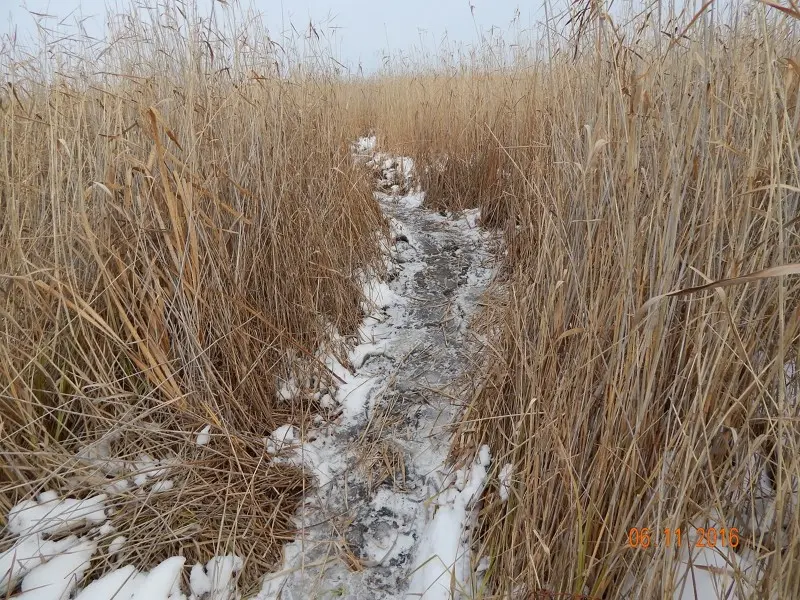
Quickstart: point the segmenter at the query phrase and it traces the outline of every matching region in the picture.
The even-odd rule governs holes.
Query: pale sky
[[[379,65],[387,49],[394,54],[400,52],[407,53],[422,46],[434,52],[445,39],[448,46],[475,43],[481,34],[493,30],[495,34],[502,33],[505,39],[512,40],[541,20],[543,0],[239,0],[242,5],[250,4],[262,13],[272,38],[281,39],[281,33],[291,31],[291,26],[302,32],[308,31],[309,20],[334,39],[333,50],[338,59],[354,69],[361,63],[365,70],[372,70]],[[73,23],[77,15],[98,17],[86,21],[86,28],[92,35],[103,37],[106,0],[0,0],[0,17],[10,16],[9,22],[15,27],[19,38],[23,39],[35,31],[33,19],[27,11],[46,13]],[[198,0],[199,5],[207,10],[213,0]],[[58,19],[52,19],[47,22],[52,26]]]

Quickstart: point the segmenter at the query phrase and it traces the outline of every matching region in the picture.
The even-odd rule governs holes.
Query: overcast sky
[[[423,45],[432,51],[445,40],[448,45],[475,43],[480,33],[496,28],[493,33],[503,32],[508,39],[529,28],[539,19],[543,0],[282,0],[239,0],[242,5],[250,4],[263,14],[272,38],[280,40],[282,31],[291,31],[291,24],[298,30],[307,32],[309,20],[335,37],[334,51],[350,68],[362,64],[365,70],[371,70],[380,64],[384,52],[408,52]],[[77,14],[98,16],[86,22],[87,29],[94,35],[101,36],[104,29],[105,0],[0,0],[0,11],[9,14],[21,40],[35,31],[34,22],[28,11],[51,14],[61,18],[69,16],[66,22],[73,22]],[[198,0],[200,6],[208,10],[213,0]]]

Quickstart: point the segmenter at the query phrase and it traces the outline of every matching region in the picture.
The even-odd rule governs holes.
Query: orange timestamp
[[[663,543],[665,547],[680,546],[684,539],[690,544],[686,529],[678,528],[665,528],[659,532],[648,528],[630,528],[627,535],[627,544],[628,548],[646,549],[655,544]],[[720,546],[734,548],[739,546],[740,541],[738,528],[696,528],[697,536],[694,542],[695,547],[715,548]]]

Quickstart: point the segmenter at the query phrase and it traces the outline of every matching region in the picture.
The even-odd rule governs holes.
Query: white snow
[[[203,565],[197,562],[192,568],[190,575],[190,591],[194,596],[199,597],[211,592],[212,588],[212,583],[207,574]]]
[[[109,432],[103,436],[98,440],[83,447],[77,452],[77,457],[85,462],[94,466],[107,475],[119,475],[125,470],[125,461],[112,458],[112,445],[118,439],[120,434],[116,432]]]
[[[181,600],[187,598],[181,588],[181,576],[185,561],[185,557],[172,557],[163,561],[148,573],[141,573],[131,564],[112,571],[92,583],[79,592],[75,600],[138,600]],[[190,588],[191,598],[206,600],[233,600],[239,597],[236,591],[236,575],[241,569],[243,565],[241,558],[232,555],[212,557],[206,565],[198,564],[193,566],[190,576]],[[67,595],[57,596],[51,594],[46,596],[19,596],[27,598],[58,599],[66,600]],[[82,572],[72,569],[75,574],[73,588],[82,577]],[[70,555],[64,554],[48,562],[44,567]],[[79,558],[89,560],[84,553]],[[77,558],[72,558],[73,564],[77,564]],[[53,568],[52,575],[57,572]],[[60,583],[61,579],[55,578]]]
[[[18,503],[9,511],[8,520],[8,530],[12,533],[22,536],[35,533],[50,534],[62,531],[85,523],[98,524],[104,523],[106,519],[105,506],[106,495],[102,494],[82,500],[68,498],[61,500],[48,495],[43,503],[29,500]]]
[[[468,209],[463,211],[463,216],[466,220],[468,225],[471,229],[477,228],[481,217],[481,212],[480,208],[475,208],[473,209]]]
[[[358,375],[350,380],[347,384],[340,386],[337,391],[336,397],[343,410],[342,415],[344,422],[353,422],[367,409],[369,397],[373,388],[379,383],[380,378],[366,375]]]
[[[282,425],[272,432],[267,440],[267,452],[274,455],[280,452],[284,449],[288,449],[297,445],[300,441],[298,432],[292,425]]]
[[[297,398],[300,393],[300,387],[294,378],[290,378],[287,380],[279,380],[279,383],[277,391],[278,398],[283,401],[289,402]]]
[[[185,561],[185,557],[172,557],[163,561],[148,573],[138,586],[131,600],[168,600],[175,584],[179,579]]]
[[[151,487],[151,492],[156,493],[165,492],[173,489],[174,485],[173,481],[169,479],[161,481],[155,482]]]
[[[58,493],[52,490],[41,492],[37,498],[39,503],[44,503],[51,502],[58,499]]]
[[[425,198],[425,191],[418,191],[409,194],[401,198],[399,201],[401,203],[408,208],[416,208],[420,207],[423,203]]]
[[[212,600],[227,600],[235,592],[235,576],[243,568],[243,562],[240,557],[232,555],[218,556],[210,559],[206,565],[206,573],[211,584]]]
[[[7,588],[13,587],[20,578],[52,557],[69,550],[77,544],[79,540],[75,535],[56,541],[43,539],[42,534],[30,534],[16,541],[15,545],[0,555],[0,594],[4,594]]]
[[[9,511],[7,531],[18,536],[13,546],[0,555],[0,595],[5,596],[21,581],[21,593],[13,597],[25,600],[68,600],[77,589],[76,600],[187,600],[181,589],[181,577],[185,557],[170,557],[148,572],[139,572],[132,564],[112,570],[80,590],[80,586],[94,554],[98,551],[97,538],[112,534],[116,528],[106,521],[105,495],[85,499],[61,498],[53,491],[39,494],[38,499],[20,502]],[[200,565],[193,568],[190,582],[194,600],[232,600],[238,597],[236,589],[236,575],[244,565],[240,557],[230,555],[212,557],[204,567]],[[75,526],[92,526],[83,538],[73,535],[55,541],[44,537],[70,530]],[[126,536],[118,535],[108,546],[108,556],[115,556],[127,542]],[[154,492],[162,492],[172,488],[173,480],[156,481],[150,489]],[[159,464],[146,455],[141,455],[139,468]],[[166,468],[158,468],[155,472],[162,475]]]
[[[284,547],[284,570],[264,579],[258,600],[278,600],[285,582],[305,563],[307,526],[326,490],[352,467],[351,441],[339,433],[368,423],[379,399],[389,387],[395,363],[401,364],[424,337],[410,315],[408,291],[414,288],[414,276],[427,268],[423,253],[451,238],[439,238],[410,219],[411,227],[393,217],[389,223],[392,238],[380,242],[390,279],[400,278],[392,284],[370,273],[358,275],[363,287],[365,319],[344,361],[344,339],[332,330],[334,352],[321,347],[316,355],[340,381],[338,387],[319,386],[309,379],[301,386],[292,375],[277,385],[279,399],[291,401],[306,390],[337,422],[328,425],[324,414],[313,420],[321,428],[330,427],[328,435],[318,430],[304,442],[296,428],[288,424],[277,428],[264,441],[275,462],[287,461],[304,466],[316,479],[316,494],[307,496],[297,517],[300,537]],[[104,494],[85,499],[61,498],[56,491],[44,491],[37,499],[21,502],[9,511],[7,531],[16,538],[12,547],[0,555],[0,593],[7,594],[21,583],[24,600],[139,600],[187,600],[182,585],[185,557],[169,557],[147,573],[130,564],[112,570],[90,584],[82,581],[101,538],[114,535]],[[397,522],[384,516],[365,531],[360,551],[365,568],[393,565],[408,559],[416,566],[409,591],[431,588],[425,598],[441,599],[452,578],[461,583],[469,576],[469,535],[491,458],[488,447],[480,448],[472,467],[446,476],[447,434],[437,441],[418,440],[423,454],[410,456],[416,473],[438,473],[438,491],[429,497],[437,510],[429,517],[416,495],[425,488],[416,481],[411,491],[379,487],[368,501],[371,515],[396,515]],[[111,496],[135,490],[137,494],[162,493],[174,488],[176,480],[163,478],[175,461],[142,454],[134,461],[114,459],[111,447],[117,438],[110,434],[82,448],[78,457],[113,478],[102,486]],[[373,164],[383,168],[383,190],[394,189],[393,196],[378,195],[404,210],[417,210],[425,195],[414,183],[414,162],[409,158],[375,154],[376,140],[373,136],[357,140],[354,151],[373,154]],[[244,563],[238,556],[217,556],[190,569],[189,600],[239,600],[236,582]],[[119,534],[109,543],[105,559],[112,563],[129,540]],[[488,278],[488,268],[480,276],[471,269],[466,275],[477,294]],[[201,448],[211,442],[211,424],[195,433],[195,444]],[[80,527],[89,532],[82,537],[71,535],[57,541],[47,538]],[[418,431],[426,439],[437,426],[431,423]],[[446,223],[434,214],[426,219],[436,228]],[[453,221],[447,227],[467,232]],[[463,298],[453,304],[464,312]],[[458,241],[463,233],[449,233]],[[424,246],[413,238],[426,239]],[[397,587],[395,598],[404,593]]]
[[[752,551],[747,548],[739,548],[737,552],[719,542],[713,547],[697,547],[698,532],[696,527],[691,527],[685,534],[689,543],[683,543],[674,581],[675,585],[674,600],[711,600],[733,598],[749,598],[754,594],[758,580],[763,575],[758,570]],[[720,523],[712,519],[704,522],[695,521],[695,525],[699,525],[705,529],[714,528],[719,532],[722,528]]]
[[[335,352],[322,347],[316,355],[339,379],[336,387],[313,396],[328,413],[312,420],[318,429],[273,460],[303,465],[316,479],[317,486],[308,492],[296,515],[297,538],[284,546],[282,569],[265,577],[257,600],[288,600],[340,594],[349,598],[401,598],[432,586],[424,598],[449,598],[451,574],[460,587],[474,576],[470,551],[471,532],[491,459],[488,447],[477,448],[475,465],[454,474],[446,464],[451,440],[446,427],[458,410],[444,397],[429,402],[419,391],[449,386],[465,364],[457,356],[466,340],[464,328],[493,272],[482,264],[489,256],[485,249],[485,234],[470,227],[478,213],[450,219],[420,208],[426,195],[414,181],[414,161],[374,151],[374,142],[359,140],[352,147],[359,157],[379,178],[375,197],[389,217],[390,238],[378,237],[388,276],[385,280],[368,273],[359,276],[364,294],[364,320],[344,361],[339,336],[334,337]],[[371,496],[361,502],[363,438],[371,423],[381,423],[382,411],[397,401],[397,431],[381,431],[377,444],[400,453],[408,468],[408,481],[384,482],[368,490]],[[337,542],[346,531],[355,532],[355,542],[345,543],[363,568],[348,567]],[[457,290],[445,286],[452,276],[458,277]],[[381,582],[381,593],[374,587],[373,576]],[[435,327],[437,318],[442,318],[442,328]],[[347,505],[351,497],[358,500],[354,506]],[[436,513],[425,509],[432,504]]]
[[[125,536],[120,535],[115,537],[111,542],[109,546],[109,555],[116,555],[124,546],[127,540]]]
[[[373,152],[377,144],[377,138],[374,136],[368,136],[364,137],[360,137],[354,145],[354,151],[359,154],[368,154]]]
[[[266,575],[262,583],[262,587],[258,595],[251,600],[281,600],[280,596],[286,577],[285,575]],[[284,558],[284,562],[286,562],[286,558]]]
[[[414,173],[414,162],[412,158],[408,157],[402,157],[400,160],[403,169],[403,173],[406,180],[410,180]]]
[[[376,280],[370,280],[364,286],[364,292],[367,302],[366,310],[367,314],[373,314],[376,309],[386,309],[392,306],[400,305],[405,303],[405,299],[397,294],[384,282]]]
[[[103,486],[103,490],[109,495],[115,495],[123,493],[129,490],[131,485],[129,480],[125,479],[119,479],[121,480],[114,481]]]
[[[322,395],[320,399],[320,406],[324,409],[331,409],[336,405],[332,397],[329,393],[325,393],[327,394]]]
[[[509,497],[511,486],[511,480],[513,472],[513,464],[507,462],[501,469],[499,475],[499,493],[502,501],[506,502]]]
[[[207,445],[210,440],[210,434],[211,426],[207,425],[196,435],[196,445],[201,447]]]
[[[463,482],[463,488],[460,492],[456,487],[451,487],[441,492],[435,500],[436,506],[435,516],[425,531],[416,555],[415,569],[406,595],[407,599],[423,597],[427,600],[448,600],[452,599],[451,580],[456,582],[457,590],[466,586],[470,561],[469,539],[464,536],[474,503],[480,496],[486,483],[490,454],[488,446],[483,446],[480,450],[477,459],[468,473],[462,470],[456,474],[456,482]]]
[[[355,347],[348,357],[351,363],[356,369],[360,369],[366,361],[369,358],[386,355],[388,348],[388,340],[383,340],[375,343],[363,343]]]
[[[75,600],[129,600],[137,588],[143,581],[145,576],[138,573],[134,566],[129,565],[110,572],[99,579],[93,582],[81,591],[77,596]]]
[[[83,576],[89,565],[89,561],[96,550],[95,542],[84,541],[31,570],[22,580],[22,594],[15,597],[20,600],[67,600]]]

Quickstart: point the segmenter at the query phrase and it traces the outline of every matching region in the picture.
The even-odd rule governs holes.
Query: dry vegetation
[[[254,576],[270,563],[304,483],[298,473],[264,462],[261,437],[279,423],[303,423],[313,404],[275,402],[274,378],[286,370],[288,356],[306,356],[330,338],[329,322],[345,333],[360,320],[355,273],[376,264],[375,231],[383,226],[364,175],[352,170],[346,142],[370,126],[378,130],[383,146],[417,158],[429,207],[481,206],[485,223],[504,231],[507,255],[486,324],[491,336],[488,377],[465,411],[455,452],[465,456],[483,442],[492,447],[495,469],[513,464],[511,498],[502,503],[495,485],[486,494],[476,550],[491,557],[490,588],[499,597],[537,597],[545,590],[605,597],[670,597],[679,554],[659,540],[645,552],[625,547],[630,527],[682,527],[710,518],[741,531],[740,553],[759,563],[759,572],[728,569],[738,594],[777,599],[800,596],[800,436],[793,367],[800,344],[800,282],[786,274],[702,289],[642,306],[657,295],[800,262],[798,231],[800,74],[796,17],[760,4],[708,5],[701,12],[658,17],[656,4],[625,24],[589,3],[572,9],[523,63],[495,68],[492,53],[452,71],[396,72],[352,82],[326,75],[276,76],[273,49],[251,23],[247,36],[221,38],[170,11],[153,26],[124,24],[90,73],[84,60],[38,56],[8,64],[0,125],[2,355],[1,512],[20,498],[46,488],[92,491],[99,469],[74,457],[84,445],[114,431],[116,454],[133,460],[140,451],[181,457],[180,484],[153,503],[133,494],[121,497],[115,522],[136,541],[129,549],[145,564],[178,550],[202,559],[227,550],[252,558],[247,572]],[[760,523],[756,484],[764,471],[776,518]],[[216,435],[209,450],[198,451],[192,433],[208,422]]]
[[[0,121],[0,265],[1,515],[22,498],[49,488],[82,497],[118,477],[113,464],[76,457],[94,442],[111,442],[112,457],[134,462],[142,451],[157,459],[173,457],[174,490],[157,494],[126,493],[114,498],[114,525],[131,539],[120,560],[146,566],[181,551],[190,561],[232,552],[248,559],[245,577],[250,582],[273,562],[281,540],[291,536],[291,516],[305,484],[299,470],[269,462],[261,438],[287,421],[301,426],[314,407],[310,401],[276,402],[275,382],[295,356],[313,368],[312,354],[330,338],[331,326],[346,335],[361,321],[359,272],[379,264],[375,233],[384,226],[367,177],[354,169],[348,145],[353,136],[339,110],[334,82],[323,76],[276,77],[272,48],[257,24],[222,24],[238,33],[226,37],[166,2],[155,10],[118,18],[107,48],[83,38],[60,39],[44,31],[39,55],[6,47]],[[195,433],[209,422],[213,428],[209,447],[195,447]]]
[[[482,65],[463,75],[410,77],[372,90],[383,110],[376,126],[426,165],[430,205],[481,204],[487,223],[503,227],[508,251],[504,275],[488,317],[493,334],[489,378],[465,410],[456,454],[469,455],[482,442],[493,449],[495,473],[507,462],[513,465],[511,497],[502,503],[497,487],[486,494],[477,552],[491,557],[490,588],[501,597],[519,598],[548,591],[601,597],[672,598],[679,553],[666,545],[662,529],[702,525],[711,517],[722,528],[738,527],[742,542],[736,553],[759,565],[745,573],[728,558],[732,597],[792,598],[800,595],[800,434],[794,372],[800,333],[800,285],[789,269],[749,282],[735,281],[642,305],[657,295],[798,262],[797,201],[800,190],[797,15],[756,4],[706,6],[702,12],[658,17],[656,4],[625,25],[600,13],[596,3],[571,12],[572,23],[526,66],[490,72]],[[631,527],[650,527],[654,538],[647,552],[626,547]]]

